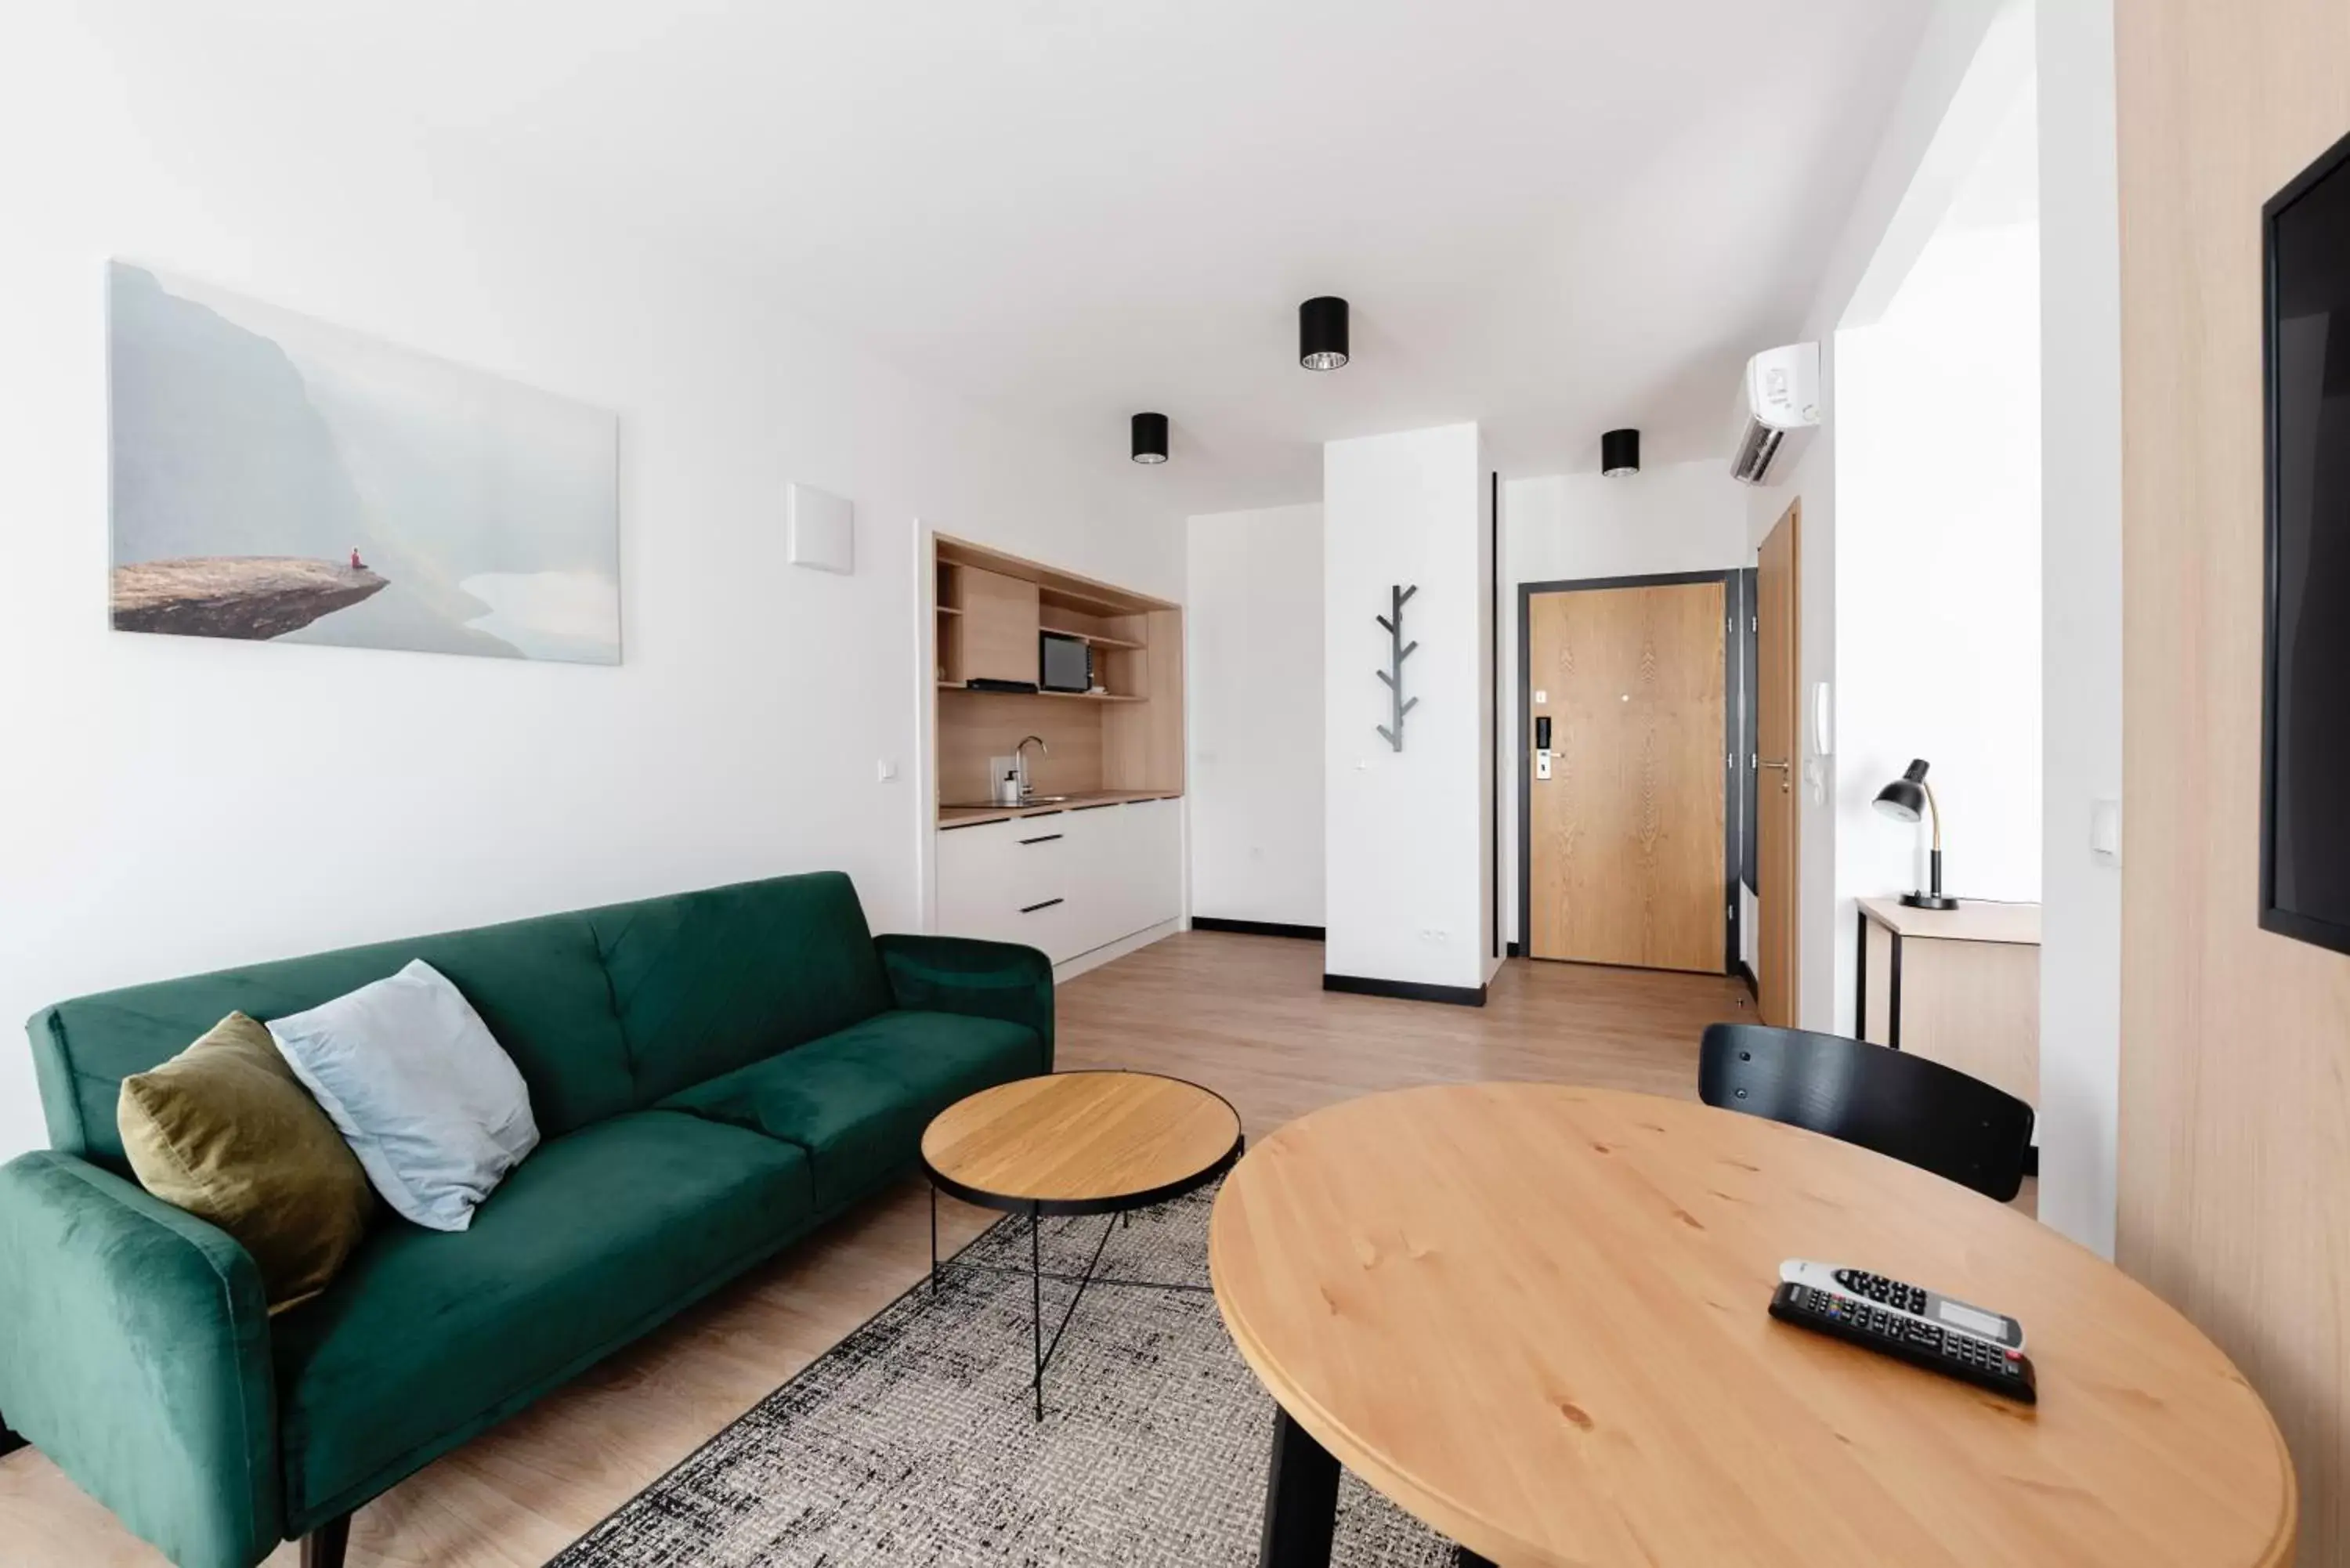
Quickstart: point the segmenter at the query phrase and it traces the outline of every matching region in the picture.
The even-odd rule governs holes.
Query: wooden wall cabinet
[[[933,542],[937,600],[935,622],[937,804],[943,809],[990,802],[989,758],[1009,754],[1025,735],[1041,735],[1049,750],[1029,755],[1032,782],[1039,794],[1180,794],[1185,786],[1182,610],[1171,603],[941,535]],[[972,690],[970,680],[1037,682],[1043,631],[1081,638],[1092,649],[1098,690],[1087,693]]]
[[[1916,909],[1887,898],[1858,899],[1859,977],[1856,1013],[1860,1038],[1917,1054],[1972,1075],[2034,1106],[2038,1100],[2040,908],[2035,904],[1965,901],[1955,910]]]
[[[1036,583],[968,566],[958,574],[961,583],[962,680],[995,680],[1034,682],[1038,676],[1039,590]]]

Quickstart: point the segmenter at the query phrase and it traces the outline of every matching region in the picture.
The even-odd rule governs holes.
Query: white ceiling
[[[1182,512],[1317,496],[1322,440],[1469,418],[1485,421],[1494,459],[1510,474],[1593,469],[1603,428],[1641,425],[1651,463],[1722,448],[1738,362],[1795,331],[1923,25],[1927,0],[207,0],[203,5],[112,0],[106,31],[147,67],[209,78],[220,99],[261,107],[309,141],[398,136],[467,179],[496,179],[703,251],[922,376],[1105,454],[1125,487],[1152,487]],[[1295,305],[1318,292],[1353,301],[1355,364],[1327,376],[1295,366]],[[1126,416],[1140,408],[1171,416],[1175,461],[1155,471],[1123,463]]]

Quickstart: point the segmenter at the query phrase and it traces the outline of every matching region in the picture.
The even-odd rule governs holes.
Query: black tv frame
[[[2350,953],[2350,927],[2278,908],[2275,896],[2277,844],[2275,815],[2277,730],[2279,557],[2279,392],[2276,346],[2278,320],[2276,225],[2281,213],[2350,161],[2350,135],[2345,135],[2268,201],[2262,209],[2262,348],[2263,473],[2262,739],[2261,789],[2260,929],[2339,952]]]

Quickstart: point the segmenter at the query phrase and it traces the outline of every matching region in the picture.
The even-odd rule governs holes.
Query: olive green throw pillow
[[[351,1149],[280,1055],[265,1026],[240,1012],[233,1012],[178,1055],[153,1069],[122,1080],[118,1106],[118,1127],[132,1170],[147,1191],[225,1231],[254,1256],[273,1313],[316,1294],[328,1282],[364,1234],[375,1201],[368,1179]]]

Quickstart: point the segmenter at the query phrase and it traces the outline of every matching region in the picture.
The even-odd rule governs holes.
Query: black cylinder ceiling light
[[[1158,412],[1138,412],[1131,416],[1131,458],[1138,463],[1157,464],[1168,462],[1169,445],[1169,423],[1167,415]]]
[[[1623,477],[1638,474],[1640,465],[1639,452],[1640,432],[1636,429],[1620,429],[1604,432],[1602,439],[1602,473],[1607,477]]]
[[[1319,296],[1306,300],[1299,307],[1299,350],[1301,366],[1313,371],[1330,371],[1346,366],[1349,359],[1348,305],[1345,299],[1334,296]]]

